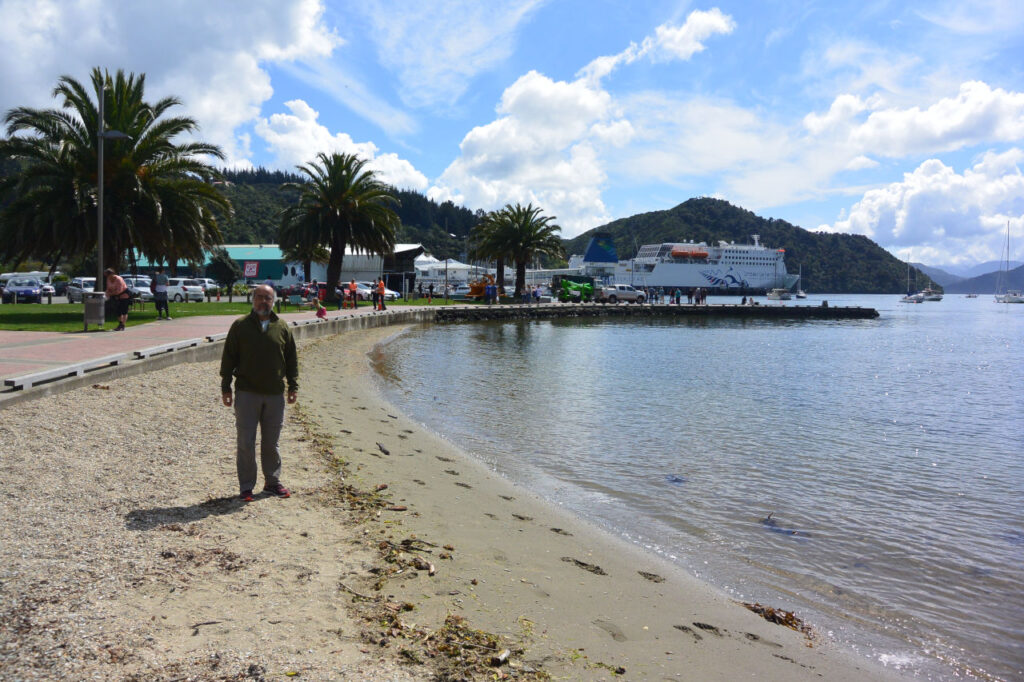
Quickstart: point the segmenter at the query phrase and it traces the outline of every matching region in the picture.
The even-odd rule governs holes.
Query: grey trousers
[[[236,420],[237,442],[236,460],[240,491],[253,490],[257,481],[256,446],[256,434],[258,426],[261,432],[260,453],[260,462],[266,485],[278,484],[281,471],[281,461],[278,445],[279,437],[283,426],[285,409],[285,398],[284,394],[266,395],[244,391],[235,391],[234,402]]]

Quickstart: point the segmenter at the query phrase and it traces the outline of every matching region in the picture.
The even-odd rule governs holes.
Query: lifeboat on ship
[[[693,258],[706,259],[708,256],[708,252],[702,248],[689,246],[676,246],[671,249],[671,256],[674,258]]]

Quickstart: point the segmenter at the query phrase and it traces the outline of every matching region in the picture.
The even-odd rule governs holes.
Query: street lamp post
[[[105,288],[103,282],[104,265],[103,260],[103,248],[104,226],[103,219],[104,211],[103,207],[104,193],[104,153],[105,147],[104,140],[109,139],[131,139],[129,135],[115,130],[106,131],[104,111],[106,88],[104,85],[99,94],[99,120],[97,129],[98,162],[97,203],[97,268],[96,291],[101,291]]]

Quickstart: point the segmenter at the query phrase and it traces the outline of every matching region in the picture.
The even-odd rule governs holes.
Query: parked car
[[[357,301],[367,301],[372,300],[372,291],[365,283],[357,282]],[[342,282],[339,287],[344,291],[346,298],[349,296],[349,282]]]
[[[83,300],[82,291],[93,291],[95,288],[96,277],[78,277],[71,280],[66,289],[67,296],[70,303],[79,302]]]
[[[302,283],[298,283],[280,287],[277,290],[278,296],[285,297],[295,295],[303,296],[306,289],[306,285]]]
[[[133,278],[129,276],[123,278],[133,298],[138,298],[144,301],[152,301],[154,296],[150,289],[151,281],[149,278]]]
[[[13,277],[7,281],[3,291],[2,298],[2,303],[41,303],[42,299],[41,286],[40,280],[34,278],[20,277]]]
[[[393,290],[385,288],[385,301],[394,301],[399,297],[399,293]],[[370,289],[371,295],[370,297],[372,301],[372,292],[376,290],[376,284],[369,282],[357,282],[357,286],[360,288]]]
[[[202,287],[192,279],[188,278],[170,278],[167,285],[168,299],[176,302],[189,301],[203,301],[205,297]]]
[[[644,292],[636,289],[630,285],[620,284],[615,284],[599,288],[596,293],[596,298],[601,302],[616,303],[620,301],[639,303],[643,303],[646,299]]]
[[[194,280],[203,290],[205,292],[210,289],[215,289],[219,288],[219,284],[214,280],[210,278],[193,278]]]
[[[56,295],[56,290],[54,286],[50,284],[43,282],[40,286],[40,292],[42,297]]]

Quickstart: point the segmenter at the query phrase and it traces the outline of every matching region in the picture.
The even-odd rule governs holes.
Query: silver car
[[[71,280],[66,290],[66,294],[70,303],[81,302],[83,299],[82,291],[95,291],[96,277],[78,277]]]
[[[123,278],[133,298],[138,298],[144,301],[152,301],[154,296],[150,289],[151,279],[141,277],[135,278],[129,276]]]

